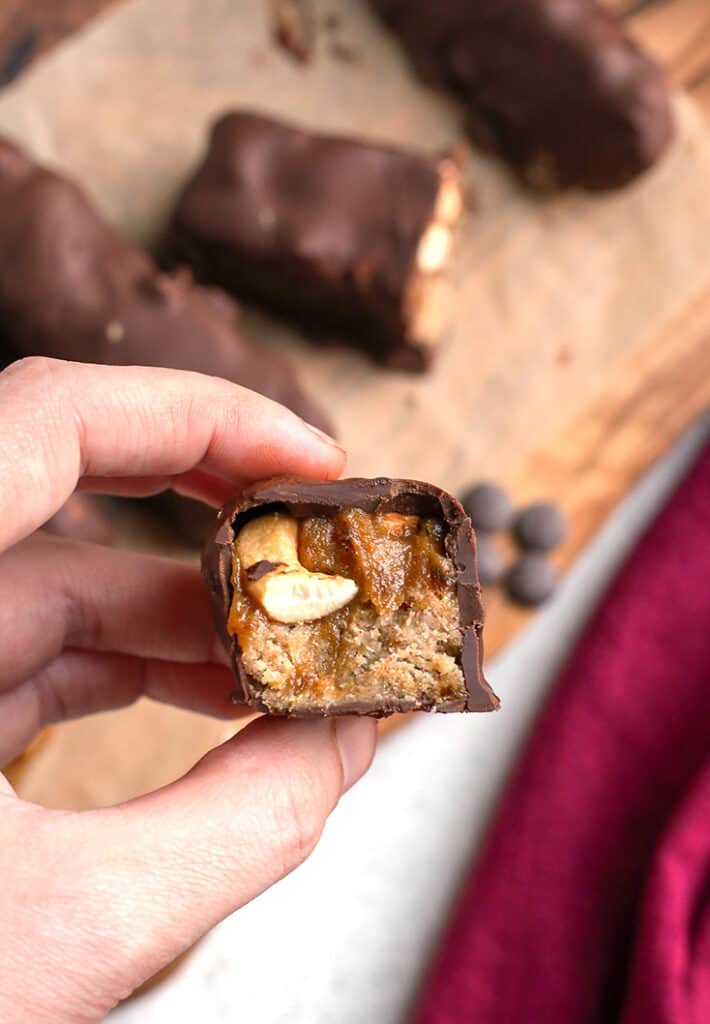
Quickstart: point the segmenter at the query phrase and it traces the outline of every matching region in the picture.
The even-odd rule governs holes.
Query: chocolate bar
[[[298,321],[321,340],[334,333],[368,351],[380,364],[416,372],[429,366],[447,324],[450,288],[445,274],[454,228],[463,208],[458,154],[432,156],[348,138],[313,134],[269,118],[244,112],[232,112],[219,119],[212,128],[207,155],[180,195],[165,240],[165,251],[191,266],[198,279],[221,285],[239,297],[249,298]]]
[[[41,355],[94,363],[172,367],[225,377],[284,404],[308,421],[329,431],[328,419],[302,391],[292,366],[274,353],[256,346],[237,331],[238,307],[225,293],[195,285],[188,270],[181,269],[172,274],[161,273],[145,251],[117,234],[102,219],[77,184],[33,162],[20,148],[6,140],[0,140],[0,321],[5,347],[9,346],[14,356]]]
[[[500,703],[482,675],[482,608],[476,570],[475,537],[459,501],[438,488],[421,482],[380,478],[324,482],[282,477],[250,488],[224,507],[203,557],[203,572],[213,600],[217,625],[231,658],[237,684],[235,699],[272,714],[295,716],[357,714],[381,717],[397,712],[432,709],[442,712],[495,710]]]
[[[673,133],[668,91],[661,70],[624,32],[619,22],[593,0],[443,0],[433,6],[428,0],[371,0],[372,5],[402,42],[421,76],[450,90],[464,103],[472,139],[486,148],[499,152],[530,185],[545,189],[578,186],[594,191],[625,185],[659,159]]]

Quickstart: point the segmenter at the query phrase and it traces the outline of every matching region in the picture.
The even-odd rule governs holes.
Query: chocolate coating
[[[466,492],[462,498],[463,507],[469,516],[476,531],[487,532],[494,532],[506,529],[510,526],[513,518],[513,505],[507,492],[501,487],[495,484],[483,482],[476,485]]]
[[[500,703],[482,675],[483,645],[482,641],[483,613],[475,565],[476,555],[475,539],[470,523],[458,501],[438,488],[421,482],[383,478],[315,481],[298,478],[278,478],[247,489],[222,508],[212,539],[205,548],[202,564],[203,573],[212,598],[217,627],[230,654],[237,683],[237,698],[249,705],[265,711],[253,682],[243,666],[237,640],[228,633],[226,626],[232,595],[231,575],[233,542],[246,516],[255,509],[278,505],[299,517],[354,508],[369,512],[390,512],[439,517],[446,525],[445,548],[457,571],[456,589],[463,642],[461,662],[468,698],[434,706],[436,711],[488,711],[496,709]],[[364,704],[348,706],[346,712],[379,717],[412,709],[406,704]],[[318,715],[338,713],[315,705],[307,714]]]
[[[506,583],[509,597],[515,602],[527,606],[534,606],[540,604],[549,598],[556,589],[559,579],[559,574],[555,568],[544,555],[532,553],[521,556],[513,565],[508,575]]]
[[[329,430],[328,420],[303,392],[292,367],[280,357],[251,343],[237,331],[238,307],[225,293],[195,285],[188,270],[162,274],[144,251],[112,230],[101,218],[77,184],[34,163],[18,146],[0,139],[0,318],[5,344],[15,356],[40,355],[94,363],[172,367],[224,377],[285,404],[307,420]]]
[[[243,111],[223,115],[212,127],[207,154],[179,197],[163,246],[168,255],[191,266],[198,279],[219,284],[235,295],[254,300],[303,324],[316,339],[335,334],[365,349],[380,362],[400,369],[423,370],[433,358],[432,346],[411,335],[405,300],[413,274],[418,243],[433,214],[440,181],[440,158],[347,138],[312,134],[281,122]]]
[[[517,541],[523,549],[535,551],[550,551],[564,540],[568,529],[568,521],[562,509],[556,504],[549,502],[539,502],[528,505],[518,515],[515,522],[515,533]]]
[[[500,153],[529,184],[542,188],[580,186],[594,191],[622,186],[652,165],[666,148],[673,131],[668,91],[660,68],[626,36],[619,22],[594,0],[442,0],[434,6],[427,0],[370,0],[374,8],[400,38],[421,75],[456,94],[465,106],[471,135],[478,144]]]

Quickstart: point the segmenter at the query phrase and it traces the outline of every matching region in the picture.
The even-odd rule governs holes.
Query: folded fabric
[[[708,1024],[710,1020],[710,450],[709,446],[639,545],[601,603],[542,714],[505,795],[482,852],[465,887],[413,1018],[417,1024]]]

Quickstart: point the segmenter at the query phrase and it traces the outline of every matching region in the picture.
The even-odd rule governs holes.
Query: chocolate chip
[[[501,580],[503,573],[503,560],[495,544],[484,535],[477,536],[477,565],[479,581],[483,585],[494,585]]]
[[[559,578],[558,572],[543,554],[525,554],[516,561],[509,572],[506,582],[509,597],[515,602],[523,605],[532,606],[540,604],[549,598],[556,588]]]
[[[513,514],[513,507],[507,492],[497,485],[483,482],[474,486],[463,495],[462,502],[465,510],[473,523],[474,529],[486,532],[492,532],[508,528],[512,522]]]
[[[527,550],[540,551],[548,551],[554,548],[565,538],[568,528],[567,518],[559,506],[549,502],[536,502],[523,509],[517,517],[514,528],[516,537],[521,547]]]

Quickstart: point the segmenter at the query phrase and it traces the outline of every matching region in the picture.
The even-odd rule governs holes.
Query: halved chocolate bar
[[[669,94],[661,70],[625,33],[619,21],[595,0],[439,0],[370,0],[373,7],[402,41],[418,71],[427,79],[452,91],[464,103],[472,139],[486,148],[498,151],[530,185],[546,189],[579,186],[595,191],[624,185],[653,164],[664,150],[673,134]]]
[[[203,555],[203,572],[213,600],[217,624],[232,659],[239,700],[270,714],[293,716],[363,714],[379,717],[410,710],[491,711],[500,704],[481,673],[483,613],[475,563],[475,541],[471,524],[457,500],[437,487],[416,481],[385,479],[350,479],[330,483],[282,477],[249,489],[222,509],[214,535]]]
[[[219,119],[213,127],[206,157],[180,195],[165,241],[165,251],[191,266],[197,277],[301,321],[311,333],[321,337],[334,333],[367,350],[381,363],[401,369],[422,370],[429,365],[447,325],[450,287],[446,275],[453,230],[462,212],[459,154],[429,155],[349,138],[313,134],[270,118],[246,112],[232,112]]]

